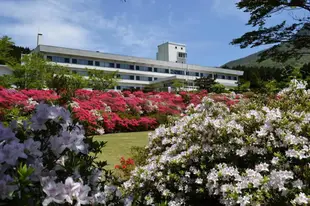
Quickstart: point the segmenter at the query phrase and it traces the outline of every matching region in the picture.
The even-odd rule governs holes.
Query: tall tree
[[[46,87],[46,83],[47,75],[50,70],[49,69],[52,65],[47,64],[47,63],[41,55],[36,53],[34,53],[29,55],[25,55],[22,59],[23,64],[16,64],[13,68],[13,76],[15,77],[15,81],[14,84],[19,88],[23,89],[28,88],[26,89],[32,88],[41,89]]]
[[[265,45],[275,44],[277,45],[261,53],[260,61],[267,59],[269,57],[276,61],[285,61],[292,57],[299,58],[303,55],[310,55],[310,0],[241,0],[235,5],[241,10],[250,14],[250,18],[247,24],[257,28],[257,29],[246,33],[239,38],[233,39],[232,44],[236,45],[240,45],[241,48],[254,47]],[[289,23],[285,20],[278,24],[270,26],[266,26],[267,20],[275,15],[286,11],[290,11],[292,15],[292,23]]]
[[[209,77],[203,77],[199,78],[194,81],[195,85],[199,87],[200,90],[205,90],[210,91],[212,86],[217,83],[215,81],[212,77],[208,76]]]
[[[0,38],[0,64],[7,64],[11,66],[17,63],[21,63],[21,55],[24,54],[28,54],[31,52],[29,48],[25,47],[17,46],[14,45],[14,43],[11,38],[7,36],[4,36]]]
[[[10,53],[13,49],[12,47],[14,44],[14,42],[7,36],[2,36],[4,37],[0,38],[0,64],[13,64],[14,62],[14,57],[13,59]]]

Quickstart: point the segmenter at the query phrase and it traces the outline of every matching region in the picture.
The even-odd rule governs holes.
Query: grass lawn
[[[108,134],[94,137],[98,141],[107,141],[107,145],[103,148],[103,152],[99,155],[99,159],[102,160],[106,160],[108,164],[107,169],[112,169],[115,165],[119,163],[119,159],[123,156],[128,159],[130,152],[130,148],[133,146],[145,146],[147,145],[148,137],[148,133],[150,132],[134,132],[130,133],[122,133]]]

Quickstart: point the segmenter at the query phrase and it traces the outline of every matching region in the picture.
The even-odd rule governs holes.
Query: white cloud
[[[4,17],[5,21],[0,21],[1,30],[0,35],[7,35],[13,38],[17,45],[22,45],[34,48],[36,44],[36,34],[40,31],[43,35],[43,44],[85,49],[116,52],[131,51],[130,55],[149,56],[155,52],[157,43],[160,42],[168,36],[163,29],[155,25],[145,25],[138,22],[128,22],[126,13],[108,17],[105,14],[104,8],[100,7],[101,0],[84,1],[82,0],[35,0],[21,1],[1,0],[0,5],[1,11],[0,18]]]

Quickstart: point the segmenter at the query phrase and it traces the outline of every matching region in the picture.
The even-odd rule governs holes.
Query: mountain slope
[[[305,53],[302,57],[298,59],[292,58],[288,60],[285,62],[276,62],[270,59],[270,58],[262,62],[256,62],[259,58],[260,53],[267,50],[265,50],[261,51],[239,59],[231,61],[223,65],[224,66],[230,68],[238,66],[257,67],[257,66],[272,67],[281,67],[285,66],[290,65],[290,66],[299,67],[305,64],[306,63],[310,63],[310,48],[306,46],[306,48],[301,48],[303,49],[297,50],[301,53]],[[292,38],[298,38],[302,37],[303,39],[306,35],[306,38],[310,37],[310,22],[309,24],[305,24],[302,29],[297,32]],[[278,49],[282,51],[290,51],[291,47],[289,43],[281,43]]]
[[[288,65],[296,67],[297,66],[298,67],[310,62],[310,55],[304,55],[299,59],[293,59],[295,58],[290,59],[285,62],[277,62],[273,61],[270,59],[268,59],[262,62],[257,62],[258,58],[259,60],[259,54],[264,51],[260,51],[260,52],[255,53],[240,59],[234,60],[227,63],[222,66],[226,67],[231,68],[238,66],[256,67],[258,66],[273,67],[286,66]]]

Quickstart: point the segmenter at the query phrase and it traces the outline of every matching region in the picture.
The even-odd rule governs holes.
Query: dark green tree
[[[199,78],[194,81],[196,87],[197,86],[198,86],[200,90],[205,90],[210,91],[213,85],[216,84],[215,80],[209,76],[207,77],[203,77]]]
[[[28,54],[30,53],[30,49],[19,46],[15,46],[13,41],[12,40],[12,39],[7,36],[2,36],[4,37],[0,38],[0,64],[14,65],[17,63],[21,63],[21,55],[24,54]]]
[[[239,38],[233,39],[232,44],[236,45],[240,45],[241,48],[254,47],[265,45],[271,45],[275,44],[277,45],[262,52],[260,56],[260,61],[264,60],[270,57],[276,61],[285,61],[291,58],[299,58],[303,55],[310,55],[310,0],[242,0],[236,3],[238,9],[250,14],[250,18],[247,24],[257,28],[254,30],[246,33]],[[270,26],[266,26],[267,20],[275,15],[286,11],[290,11],[292,15],[292,23],[289,23],[285,20],[278,24]],[[301,10],[304,11],[303,15],[299,15]]]
[[[2,36],[4,37],[0,38],[0,64],[7,64],[11,65],[14,64],[14,57],[13,59],[10,53],[13,50],[12,47],[14,44],[14,42],[7,36]]]

